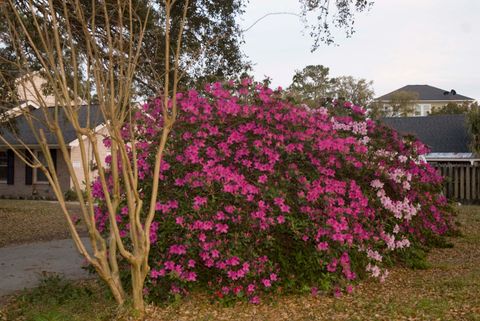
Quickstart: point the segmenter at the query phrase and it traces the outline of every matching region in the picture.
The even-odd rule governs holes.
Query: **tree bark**
[[[145,277],[145,275],[142,271],[141,264],[136,263],[131,265],[131,270],[132,290],[133,308],[142,314],[145,312],[145,307],[143,295],[143,288]]]

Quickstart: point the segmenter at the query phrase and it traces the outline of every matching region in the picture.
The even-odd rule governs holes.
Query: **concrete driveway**
[[[37,286],[41,275],[45,273],[58,273],[71,280],[93,277],[81,268],[84,264],[84,260],[75,247],[71,239],[50,241],[11,246],[0,248],[0,296],[7,295],[26,288],[31,288]],[[89,244],[87,238],[84,238],[86,244]]]

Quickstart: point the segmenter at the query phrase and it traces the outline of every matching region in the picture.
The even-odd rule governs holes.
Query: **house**
[[[34,73],[25,74],[19,77],[15,81],[16,86],[18,99],[23,102],[27,102],[36,106],[44,105],[48,106],[52,106],[56,105],[56,101],[55,97],[51,93],[47,93],[48,86],[47,82],[45,78],[41,76],[39,72],[32,72]],[[38,101],[41,99],[43,101]]]
[[[55,164],[62,191],[65,192],[73,188],[73,181],[69,174],[66,161],[72,164],[77,177],[80,182],[85,182],[85,176],[82,166],[79,142],[75,131],[67,119],[62,107],[57,107],[58,113],[59,125],[68,148],[69,158],[64,160],[55,136],[47,129],[44,123],[45,117],[44,111],[47,110],[47,115],[52,116],[58,103],[54,95],[49,93],[47,80],[38,71],[17,77],[15,84],[17,92],[18,104],[5,112],[6,118],[10,121],[0,124],[0,134],[7,142],[26,156],[31,157],[26,151],[24,144],[36,153],[40,160],[44,159],[34,133],[25,117],[25,110],[30,115],[37,133],[39,128],[44,130],[52,158]],[[34,197],[49,198],[56,197],[46,177],[42,171],[28,166],[9,148],[8,144],[0,140],[0,197],[30,198]],[[97,106],[87,106],[78,96],[74,102],[78,106],[78,113],[80,126],[92,128],[96,132],[101,157],[104,158],[108,152],[102,143],[106,130],[101,112]],[[89,142],[85,140],[88,162],[93,164],[92,148]],[[90,178],[94,177],[96,171],[92,168],[89,172]]]
[[[431,149],[430,153],[424,156],[427,161],[431,163],[440,163],[440,162],[473,164],[480,161],[480,157],[471,152],[469,147],[470,137],[467,126],[466,115],[462,114],[454,115],[434,115],[427,117],[389,117],[381,119],[382,123],[403,135],[413,135]]]
[[[54,193],[44,173],[37,169],[27,166],[4,142],[0,140],[0,197],[31,198],[31,197],[54,198]],[[45,116],[43,108],[34,109],[29,113],[33,120],[36,130],[43,129],[50,148],[50,152],[56,168],[62,191],[65,192],[73,188],[73,183],[67,168],[67,162],[71,163],[80,182],[86,181],[82,166],[80,148],[76,132],[66,117],[63,108],[58,108],[58,122],[68,148],[69,158],[64,160],[55,135],[48,130],[42,120]],[[12,118],[10,127],[4,124],[0,128],[0,133],[9,144],[27,155],[25,147],[19,142],[22,142],[36,153],[40,159],[44,159],[40,150],[37,140],[24,115],[22,114]],[[84,127],[88,126],[94,130],[97,135],[97,142],[100,149],[100,156],[104,159],[108,152],[102,143],[106,130],[100,110],[95,106],[89,106],[83,105],[78,108],[79,124]],[[93,163],[92,145],[85,139],[88,162]],[[47,115],[51,117],[55,111],[55,107],[49,107]],[[94,167],[89,172],[91,179],[95,174]]]
[[[449,90],[449,91],[428,85],[407,85],[375,99],[375,101],[381,104],[385,112],[389,116],[399,116],[394,110],[392,106],[393,102],[408,105],[407,112],[404,116],[426,116],[435,109],[440,108],[450,103],[455,103],[459,104],[468,103],[468,104],[473,103],[475,99],[458,94],[455,90]],[[401,97],[403,93],[403,98]]]

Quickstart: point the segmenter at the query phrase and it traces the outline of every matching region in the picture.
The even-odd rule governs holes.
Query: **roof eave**
[[[476,100],[474,99],[462,99],[452,100],[454,99],[448,100],[422,100],[421,99],[412,101],[413,103],[420,102],[457,102],[462,102],[469,101],[473,102]],[[374,99],[375,101],[380,102],[389,102],[392,100],[380,99]]]

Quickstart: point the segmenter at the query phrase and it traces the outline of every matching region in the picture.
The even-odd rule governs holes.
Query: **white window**
[[[384,115],[388,117],[394,116],[393,115],[393,107],[387,104],[384,104],[383,107]]]
[[[44,172],[40,169],[39,168],[35,168],[34,167],[33,172],[34,183],[46,184],[49,183],[47,177]],[[38,151],[37,150],[36,155],[40,163],[44,164],[48,171],[48,168],[46,160],[42,152]]]
[[[414,115],[417,116],[426,116],[430,113],[432,108],[431,105],[432,104],[416,104],[415,106]]]
[[[417,116],[422,116],[422,108],[420,104],[416,104],[415,106],[414,115]]]
[[[0,151],[0,182],[4,183],[7,182],[8,170],[8,163],[7,152],[5,151]]]
[[[430,113],[432,108],[431,104],[423,104],[423,116],[428,116]]]

